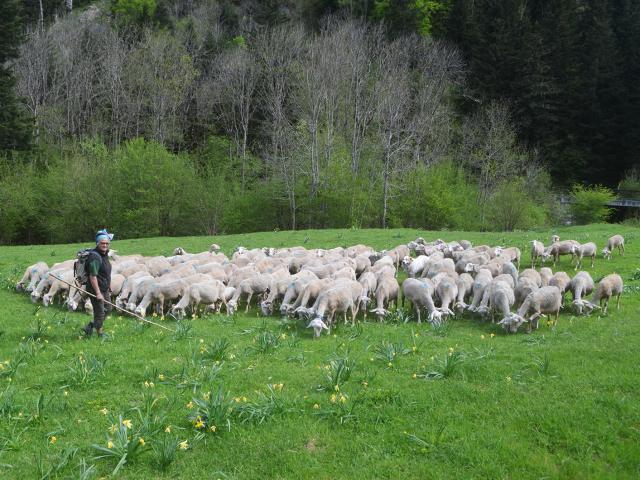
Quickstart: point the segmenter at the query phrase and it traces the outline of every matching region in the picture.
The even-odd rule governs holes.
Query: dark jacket
[[[108,292],[110,290],[111,274],[111,265],[107,254],[103,254],[96,248],[91,251],[91,258],[89,262],[89,274],[97,277],[98,287],[103,294]],[[89,293],[95,293],[89,279],[87,282],[86,288]]]

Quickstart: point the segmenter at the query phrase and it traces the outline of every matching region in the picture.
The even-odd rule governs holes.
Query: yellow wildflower
[[[242,400],[243,402],[247,402],[247,398],[246,396],[242,396]]]
[[[390,368],[394,367],[393,366],[392,362],[388,362],[388,367]]]
[[[284,339],[288,338],[287,337],[286,333],[282,333],[280,336],[280,338],[284,340]]]
[[[217,428],[215,425],[211,425],[210,427],[210,431],[212,432],[216,432]]]
[[[203,399],[205,400],[209,400],[210,398],[211,392],[209,391],[203,394]]]
[[[340,401],[341,403],[345,403],[347,399],[346,398],[345,396],[341,394],[340,397]]]
[[[491,333],[490,336],[492,338],[496,335],[493,333]]]
[[[196,429],[200,429],[204,427],[205,425],[203,421],[198,416],[198,418],[194,425]]]
[[[480,337],[483,341],[485,339],[485,335],[481,335]]]
[[[336,398],[337,398],[335,394],[332,394],[330,398],[331,403],[335,403],[336,402]]]
[[[57,441],[57,437],[55,436],[51,436],[50,439],[50,444],[55,444]]]
[[[334,388],[335,391],[340,391],[340,388],[338,384],[336,384]]]
[[[412,378],[415,379],[417,378],[417,374],[415,373],[413,373]]]
[[[108,449],[112,449],[114,445],[112,441],[108,441],[107,443],[107,447]]]
[[[236,358],[235,354],[231,353],[230,352],[229,357],[230,359],[234,359]]]
[[[165,433],[171,433],[171,427],[169,424],[164,430]]]
[[[186,406],[188,409],[192,409],[194,405],[192,401],[191,401],[187,403]]]
[[[164,381],[165,380],[165,376],[163,374],[159,374],[158,377],[158,378],[160,381]]]
[[[152,315],[152,317],[157,317],[157,313],[155,312],[153,312]]]
[[[507,382],[511,382],[512,378],[509,376],[507,376],[506,379]]]
[[[117,425],[113,424],[112,424],[109,429],[109,432],[113,434],[114,433],[117,431]]]
[[[145,444],[145,440],[143,438],[139,438],[139,444],[142,446],[146,445]]]
[[[316,403],[313,405],[313,409],[319,409],[320,407],[320,405]]]
[[[366,387],[368,386],[368,382],[367,381],[363,381],[362,384],[365,388]]]
[[[187,450],[189,447],[188,441],[186,440],[179,443],[179,449],[182,450]]]
[[[108,413],[108,409],[105,407],[98,411],[104,415],[107,415]]]
[[[451,353],[455,350],[454,349],[453,347],[449,347],[448,351]]]
[[[122,421],[122,426],[123,424],[126,428],[130,429],[132,428],[132,424],[131,420],[126,419]]]
[[[413,352],[416,352],[417,351],[417,347],[415,346],[413,346],[412,349]]]

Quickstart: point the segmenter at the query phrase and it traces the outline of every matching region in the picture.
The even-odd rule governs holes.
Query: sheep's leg
[[[625,248],[624,249],[624,244],[620,244],[618,248],[621,255],[622,256],[624,256]]]
[[[594,268],[595,256],[595,254],[591,256],[591,268]]]
[[[621,294],[620,292],[617,296],[617,304],[616,308],[619,309],[620,304],[620,300]]]
[[[418,318],[418,324],[421,324],[421,320],[420,307],[416,304],[414,302],[414,306],[416,310]]]
[[[249,309],[251,300],[252,298],[253,292],[249,292],[249,294],[247,298],[247,302],[245,310],[245,313],[247,313]]]

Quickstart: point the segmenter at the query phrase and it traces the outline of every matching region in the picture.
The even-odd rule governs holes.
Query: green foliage
[[[487,223],[486,228],[490,230],[503,231],[512,231],[518,229],[528,229],[545,226],[546,221],[544,205],[536,204],[527,194],[525,187],[525,183],[523,178],[518,178],[511,181],[505,182],[498,187],[490,198],[487,210]]]
[[[403,190],[400,195],[393,199],[391,207],[391,225],[396,226],[433,229],[467,229],[477,225],[478,213],[478,208],[475,203],[477,192],[476,187],[466,179],[462,169],[455,167],[452,162],[446,162],[428,168],[422,165],[407,174],[403,180]]]
[[[625,175],[618,185],[618,189],[623,190],[627,190],[636,192],[640,192],[640,166],[635,166],[624,174]]]
[[[571,213],[576,224],[582,224],[604,222],[608,219],[612,212],[611,208],[606,205],[615,199],[615,194],[609,189],[603,186],[599,185],[588,187],[580,185],[573,185],[571,192]]]
[[[112,12],[125,23],[141,25],[154,17],[157,8],[157,4],[156,0],[113,0]]]

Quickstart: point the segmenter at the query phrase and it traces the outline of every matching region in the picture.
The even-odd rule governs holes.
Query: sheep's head
[[[52,303],[52,295],[48,294],[45,294],[42,298],[43,306],[47,307],[48,306]]]
[[[387,310],[382,307],[377,307],[377,308],[369,310],[371,314],[372,313],[375,314],[378,318],[382,319],[383,318],[389,313],[388,310]]]
[[[468,308],[468,305],[465,303],[461,301],[457,301],[454,306],[454,310],[457,310],[461,312]]]
[[[464,272],[469,273],[471,273],[475,271],[477,266],[476,264],[472,263],[467,263],[464,268]]]
[[[442,307],[438,310],[442,313],[443,316],[455,316],[455,315],[454,311],[447,307]]]
[[[409,256],[405,256],[402,260],[402,264],[405,269],[413,262],[413,259]]]
[[[210,253],[216,253],[221,250],[220,246],[214,243],[210,245],[209,250]]]
[[[142,307],[138,306],[140,307],[135,308],[134,313],[135,313],[142,317],[146,317],[146,308]]]
[[[174,256],[183,255],[186,253],[184,249],[182,247],[178,247],[174,249],[173,254]]]
[[[325,323],[320,317],[319,317],[310,321],[310,322],[307,326],[307,328],[313,328],[314,332],[314,337],[317,338],[321,336],[322,330],[329,330],[328,326]]]
[[[41,296],[41,294],[36,291],[32,291],[30,296],[33,303],[37,303]]]
[[[371,300],[369,297],[362,295],[359,300],[362,305],[363,305],[365,309],[367,306],[371,301]]]
[[[314,312],[313,308],[307,308],[300,306],[302,307],[295,308],[297,309],[293,312],[300,318],[305,318],[309,319],[313,316]],[[318,316],[319,319],[322,316]]]
[[[177,319],[180,320],[184,318],[185,312],[185,308],[183,307],[179,307],[176,305],[174,305],[171,310],[171,314]]]
[[[481,305],[475,309],[475,312],[485,316],[489,313],[489,307],[485,305]]]
[[[273,303],[265,300],[260,303],[260,305],[261,311],[264,316],[270,316],[273,312]]]
[[[604,248],[602,251],[602,254],[605,259],[610,259],[611,257],[611,252],[608,248]]]
[[[16,292],[21,292],[25,290],[25,287],[23,283],[22,282],[18,282],[15,288]]]
[[[552,235],[551,240],[552,243],[556,243],[560,241],[560,237],[557,235]]]
[[[528,321],[528,320],[519,315],[515,314],[510,314],[497,323],[502,326],[505,331],[512,333],[516,333],[520,326]]]
[[[437,326],[441,325],[442,321],[442,312],[441,312],[437,310],[433,310],[429,315],[429,320],[431,324]]]
[[[237,301],[232,299],[227,304],[227,312],[229,315],[233,315],[235,312],[237,308]]]
[[[542,262],[545,263],[551,256],[550,252],[544,251],[541,257]]]

